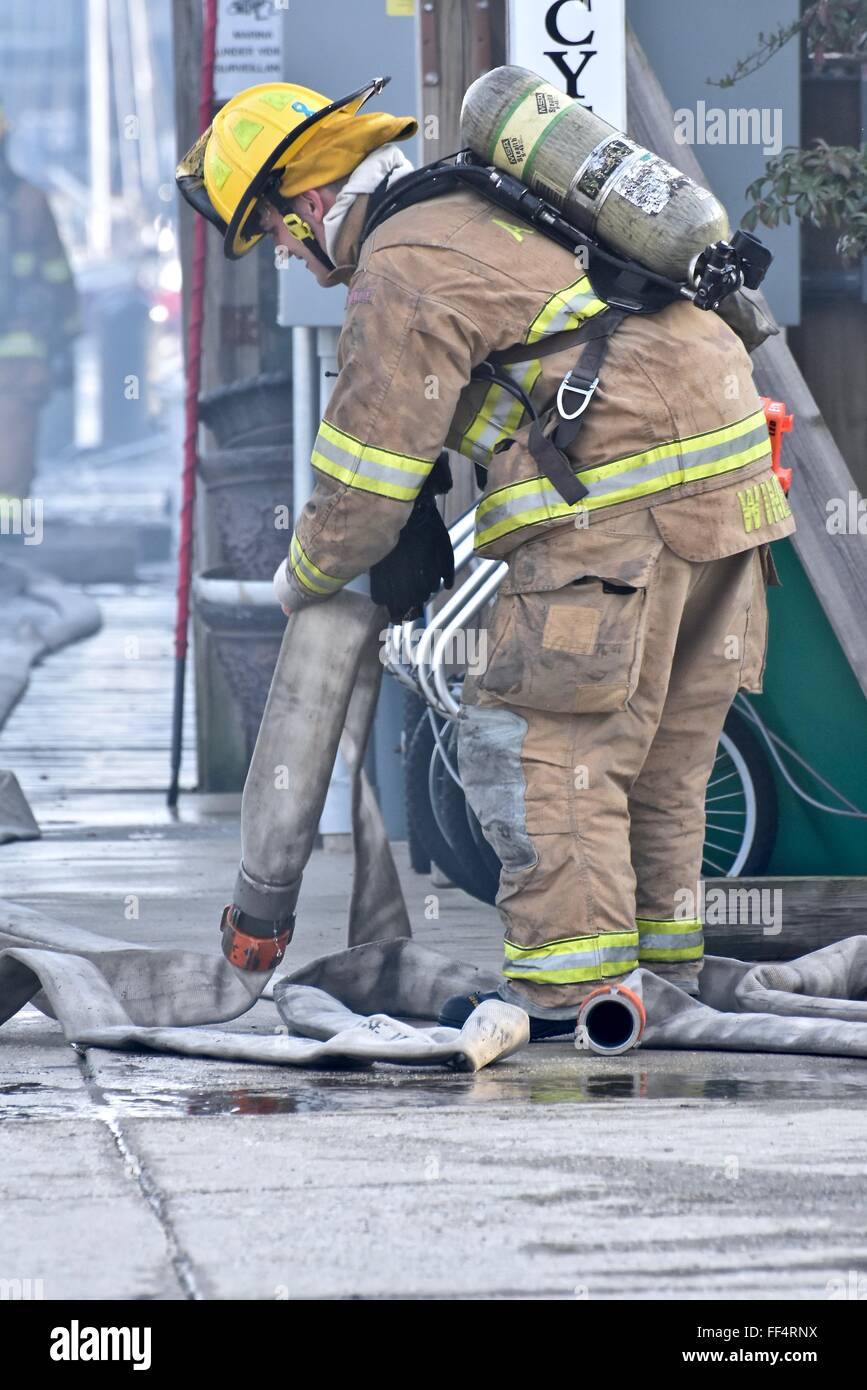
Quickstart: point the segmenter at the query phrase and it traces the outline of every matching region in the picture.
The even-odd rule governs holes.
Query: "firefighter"
[[[703,856],[705,792],[724,720],[737,689],[761,690],[767,631],[766,585],[774,575],[768,543],[794,531],[790,508],[771,466],[769,438],[747,351],[723,320],[681,299],[656,313],[621,317],[601,300],[570,252],[469,189],[410,203],[367,236],[370,213],[407,173],[395,140],[413,132],[414,122],[359,112],[379,83],[341,103],[285,84],[251,89],[226,105],[178,171],[185,194],[224,233],[226,254],[236,258],[268,231],[325,284],[349,283],[337,381],[313,450],[316,488],[302,512],[274,587],[287,614],[327,600],[358,575],[401,553],[400,537],[434,476],[444,447],[461,452],[487,472],[476,524],[477,550],[509,561],[489,627],[487,666],[465,683],[459,730],[459,766],[467,796],[503,866],[497,904],[506,930],[501,997],[528,1010],[536,1038],[572,1030],[582,997],[642,965],[695,993],[703,955],[702,925],[692,906]],[[233,920],[251,936],[289,941],[297,886],[257,883],[241,866]],[[584,496],[571,504],[556,489],[557,470],[525,404],[544,418],[559,398],[569,416],[579,388],[593,399],[565,456]],[[510,353],[510,388],[472,374],[493,353]],[[449,568],[435,540],[419,565],[426,581]],[[441,1020],[459,1026],[478,1000],[450,1000]],[[580,327],[582,349],[557,345]]]
[[[0,496],[23,498],[30,496],[36,460],[39,414],[54,388],[72,383],[71,339],[79,330],[76,291],[67,257],[45,194],[14,172],[9,162],[9,128],[0,106],[0,373]]]

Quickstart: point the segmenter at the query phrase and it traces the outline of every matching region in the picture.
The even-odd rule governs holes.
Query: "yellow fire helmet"
[[[178,166],[175,177],[183,197],[222,233],[226,258],[239,259],[265,235],[258,224],[258,203],[263,199],[275,204],[298,239],[312,239],[309,228],[290,212],[289,200],[300,192],[329,183],[350,173],[370,152],[391,141],[412,138],[419,126],[413,117],[398,118],[384,113],[359,114],[361,107],[391,80],[381,76],[348,96],[332,102],[321,94],[296,84],[270,83],[249,88],[229,100]]]

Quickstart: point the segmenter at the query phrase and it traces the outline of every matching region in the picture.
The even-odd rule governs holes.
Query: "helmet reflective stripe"
[[[684,441],[677,441],[579,472],[588,493],[577,505],[566,504],[548,479],[538,476],[497,490],[481,500],[476,516],[476,549],[523,527],[638,498],[676,485],[722,474],[747,466],[771,451],[764,412],[757,412],[736,424]]]
[[[702,923],[696,919],[681,921],[670,920],[656,921],[649,919],[636,919],[639,936],[639,954],[641,961],[664,962],[699,960],[703,958],[704,944]]]
[[[426,460],[396,453],[362,443],[323,420],[313,449],[312,464],[320,471],[354,488],[402,501],[413,501],[432,468],[435,460]]]
[[[539,984],[571,984],[626,974],[638,967],[639,933],[635,930],[570,938],[531,947],[518,946],[506,938],[504,945],[505,958],[502,973],[506,978],[527,980]]]

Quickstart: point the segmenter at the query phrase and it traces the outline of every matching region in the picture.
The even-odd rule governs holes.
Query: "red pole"
[[[183,738],[184,700],[193,551],[194,511],[197,469],[198,404],[201,380],[201,358],[204,304],[207,223],[197,214],[194,219],[186,364],[185,429],[184,441],[175,641],[175,677],[170,785],[167,798],[169,806],[177,805]],[[202,50],[198,125],[201,133],[210,125],[213,112],[217,17],[217,0],[203,0]]]

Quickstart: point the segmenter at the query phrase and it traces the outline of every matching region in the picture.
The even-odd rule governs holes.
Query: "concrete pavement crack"
[[[82,1076],[90,1098],[96,1109],[98,1118],[108,1129],[122,1162],[126,1176],[135,1183],[163,1232],[171,1265],[185,1298],[191,1301],[203,1301],[206,1296],[199,1284],[192,1259],[182,1247],[167,1208],[165,1197],[156,1179],[146,1164],[134,1150],[130,1137],[110,1100],[105,1094],[96,1076],[86,1048],[73,1044]]]

